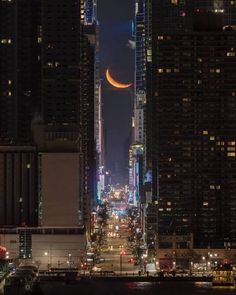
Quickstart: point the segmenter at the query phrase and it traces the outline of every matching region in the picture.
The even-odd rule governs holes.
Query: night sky
[[[109,85],[105,79],[105,71],[108,66],[112,75],[117,81],[124,83],[132,83],[134,79],[134,51],[128,45],[128,40],[132,40],[132,23],[134,12],[134,0],[98,0],[98,18],[100,26],[100,53],[102,85],[102,96],[104,104],[104,118],[106,142],[106,149],[105,154],[106,168],[110,170],[116,175],[114,181],[121,181],[120,176],[128,176],[128,164],[127,160],[129,139],[131,135],[131,119],[133,99],[132,96],[132,87],[128,90],[118,90]]]

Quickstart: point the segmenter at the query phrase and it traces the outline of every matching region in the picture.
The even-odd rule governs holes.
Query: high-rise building
[[[65,182],[63,187],[74,188],[71,192],[71,203],[78,203],[74,208],[77,216],[71,225],[81,224],[85,224],[88,231],[90,230],[90,206],[95,194],[95,160],[94,137],[94,49],[93,40],[88,38],[86,29],[84,25],[84,5],[83,1],[52,0],[54,1],[42,0],[42,31],[43,33],[42,42],[42,121],[43,131],[44,135],[39,138],[36,131],[38,150],[43,153],[50,153],[49,158],[55,154],[61,153],[61,158],[56,161],[62,163],[58,167],[57,172],[62,176],[59,172],[65,170],[62,165],[68,165],[65,160],[67,156],[74,159],[71,162],[71,170],[67,170],[69,174],[76,176],[74,164],[77,163],[77,177],[69,178],[63,177],[64,181],[68,180],[67,185]],[[44,171],[43,163],[46,163],[44,168],[50,167],[50,163],[42,159],[41,169]],[[67,203],[69,196],[65,194],[61,196],[62,202]],[[44,206],[43,195],[42,197],[42,224],[44,224],[43,217]],[[54,187],[52,178],[52,183],[47,183],[48,186]],[[59,217],[57,222],[62,222]],[[54,224],[52,219],[50,225]],[[70,183],[73,179],[74,183]]]
[[[41,78],[41,55],[40,51],[41,41],[41,0],[35,0],[29,1],[25,0],[19,1],[1,1],[0,6],[0,144],[3,145],[28,143],[32,141],[31,121],[36,114],[40,112],[41,88],[40,80]]]
[[[1,52],[0,61],[1,65],[0,72],[1,77],[0,88],[0,204],[0,243],[9,249],[10,258],[33,258],[45,266],[58,266],[62,257],[67,257],[70,249],[69,261],[77,264],[79,259],[78,249],[85,252],[85,240],[89,237],[91,221],[91,201],[95,196],[96,173],[94,129],[94,66],[95,46],[94,41],[96,30],[93,35],[87,34],[84,25],[84,0],[17,0],[13,1],[0,1],[0,48]]]
[[[180,235],[184,236],[193,235],[193,246],[197,248],[211,248],[232,247],[236,246],[235,208],[236,200],[233,192],[236,188],[236,182],[233,176],[235,172],[235,135],[233,131],[236,127],[235,110],[235,62],[236,57],[235,48],[236,32],[232,26],[226,26],[226,16],[221,9],[210,11],[194,11],[189,20],[183,26],[181,30],[170,29],[171,26],[159,28],[163,14],[158,15],[158,10],[154,8],[158,1],[153,1],[151,24],[152,40],[151,57],[147,66],[147,139],[146,143],[147,165],[146,169],[151,172],[151,184],[152,204],[156,205],[157,227],[156,239],[161,247],[167,247],[166,243],[162,241],[161,236]],[[168,5],[171,10],[173,5],[183,5],[185,1],[173,1]],[[189,247],[189,242],[184,241],[175,247]],[[186,18],[187,14],[180,17]]]
[[[23,225],[34,226],[38,225],[37,157],[36,149],[33,145],[33,139],[31,125],[33,120],[41,110],[41,53],[40,49],[41,43],[41,0],[28,1],[23,0],[21,1],[1,1],[0,6],[0,147],[1,161],[0,170],[1,178],[0,193],[1,211],[0,226],[18,226]]]
[[[0,88],[0,138],[2,163],[0,171],[3,183],[0,197],[3,201],[8,195],[14,207],[7,207],[7,214],[17,214],[15,219],[10,216],[5,216],[1,222],[2,225],[19,225],[23,223],[34,226],[38,224],[35,220],[39,217],[39,225],[52,226],[73,226],[86,224],[88,231],[90,226],[90,200],[94,198],[96,178],[95,168],[94,129],[94,66],[95,46],[93,38],[88,38],[84,25],[84,1],[75,0],[22,0],[20,1],[1,1],[0,7],[1,19],[0,37],[1,63],[0,73],[1,77]],[[34,152],[37,154],[34,166],[38,168],[25,170],[31,173],[24,173],[25,159],[31,159]],[[20,176],[16,179],[8,174],[9,167],[15,167]],[[62,187],[54,185],[60,178]],[[22,203],[23,209],[16,206],[17,202]],[[24,215],[28,210],[28,220]],[[68,218],[70,210],[74,211]],[[58,167],[53,174],[54,167]],[[31,181],[32,177],[38,181]],[[30,217],[34,213],[34,220]],[[13,194],[10,189],[15,189]],[[29,162],[26,165],[34,165]]]
[[[68,126],[78,128],[80,120],[80,114],[78,111],[80,108],[80,91],[81,85],[80,81],[81,51],[81,12],[80,1],[74,1],[42,0],[42,116],[45,124],[61,128],[63,126]]]
[[[134,141],[140,143],[144,143],[144,112],[146,101],[146,68],[145,62],[146,52],[145,29],[145,1],[137,0],[135,4],[136,5],[135,9],[135,45],[136,43],[135,52],[135,91],[134,112],[134,116],[135,120],[134,125]]]
[[[97,186],[95,192],[97,200],[99,200],[104,189],[104,147],[103,124],[102,102],[101,91],[100,66],[99,49],[99,23],[97,17],[97,0],[86,0],[84,3],[85,16],[84,17],[84,31],[85,35],[89,38],[90,42],[94,47],[94,133],[96,148],[96,164]]]
[[[134,26],[135,48],[135,75],[134,98],[134,111],[132,124],[133,132],[133,141],[130,146],[129,151],[129,189],[130,195],[129,199],[131,203],[137,204],[137,200],[139,202],[142,183],[143,171],[143,154],[144,132],[145,116],[146,94],[146,67],[145,62],[146,52],[145,29],[145,1],[137,0],[135,3],[135,19]]]

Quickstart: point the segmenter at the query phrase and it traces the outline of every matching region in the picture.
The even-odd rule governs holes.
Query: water
[[[206,283],[176,282],[113,282],[92,282],[83,282],[76,285],[67,285],[63,283],[52,283],[42,286],[43,292],[44,295],[110,295],[177,295],[199,295],[197,294],[206,295],[231,295],[236,294],[236,289],[232,289],[220,287],[212,287],[210,283]]]

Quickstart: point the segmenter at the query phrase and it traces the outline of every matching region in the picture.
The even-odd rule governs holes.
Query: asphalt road
[[[133,258],[132,249],[128,247],[127,239],[130,233],[128,226],[127,217],[126,215],[120,215],[118,216],[113,214],[109,218],[107,224],[105,228],[105,245],[102,246],[101,251],[101,258],[105,258],[105,262],[100,263],[99,265],[102,269],[102,271],[113,271],[117,273],[123,273],[121,274],[130,273],[136,273],[139,271],[139,267],[134,265],[130,260]],[[124,211],[126,204],[124,203],[112,203],[113,207],[118,211],[120,210]]]

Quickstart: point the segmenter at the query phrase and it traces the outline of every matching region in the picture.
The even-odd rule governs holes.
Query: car
[[[92,269],[92,271],[97,272],[101,272],[102,268],[97,266],[94,266]]]

